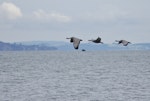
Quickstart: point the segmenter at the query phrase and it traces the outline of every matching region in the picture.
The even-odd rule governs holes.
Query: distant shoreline
[[[68,42],[58,41],[32,41],[20,42],[16,42],[12,43],[4,42],[0,41],[0,51],[41,51],[52,50],[57,51],[55,50],[66,51],[70,51],[74,50],[72,46],[73,45]],[[85,43],[81,43],[79,49],[80,50],[85,49],[87,51],[100,51],[98,50],[107,51],[115,51],[120,50],[118,51],[131,50],[150,50],[150,43],[140,43],[132,44],[126,47],[125,47],[121,45],[116,44],[118,43],[108,44],[101,44]]]

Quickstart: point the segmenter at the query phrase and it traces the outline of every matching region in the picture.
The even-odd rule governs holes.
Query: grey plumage
[[[131,42],[124,40],[117,40],[115,41],[119,43],[117,44],[123,44],[123,46],[126,46],[131,43]]]
[[[99,37],[96,39],[92,39],[87,41],[91,41],[95,43],[102,43],[103,45],[103,42],[101,42],[101,38]]]
[[[83,40],[75,37],[69,37],[71,38],[67,38],[65,39],[70,39],[70,42],[73,43],[74,48],[77,49],[79,48],[80,41],[81,41]]]

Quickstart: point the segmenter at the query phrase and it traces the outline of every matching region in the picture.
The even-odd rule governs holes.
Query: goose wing
[[[75,49],[78,49],[79,45],[81,40],[77,38],[74,38],[73,41],[73,45]]]
[[[101,38],[99,36],[96,40],[97,42],[101,42]]]
[[[122,40],[122,44],[125,46],[129,45],[128,44],[128,41],[124,40]]]

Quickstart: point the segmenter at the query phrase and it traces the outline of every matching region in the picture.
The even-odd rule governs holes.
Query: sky
[[[72,37],[72,36],[80,38],[85,42],[90,39],[96,39],[97,37],[101,37],[104,43],[112,43],[116,40],[124,39],[132,42],[133,43],[146,43],[150,42],[150,0],[0,0],[0,41],[9,42],[32,41],[66,41],[67,43],[66,37]]]

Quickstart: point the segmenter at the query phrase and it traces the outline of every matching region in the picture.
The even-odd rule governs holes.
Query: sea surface
[[[150,101],[150,51],[84,51],[86,52],[78,51],[21,51],[23,52],[16,51],[11,52],[0,52],[0,101]]]

